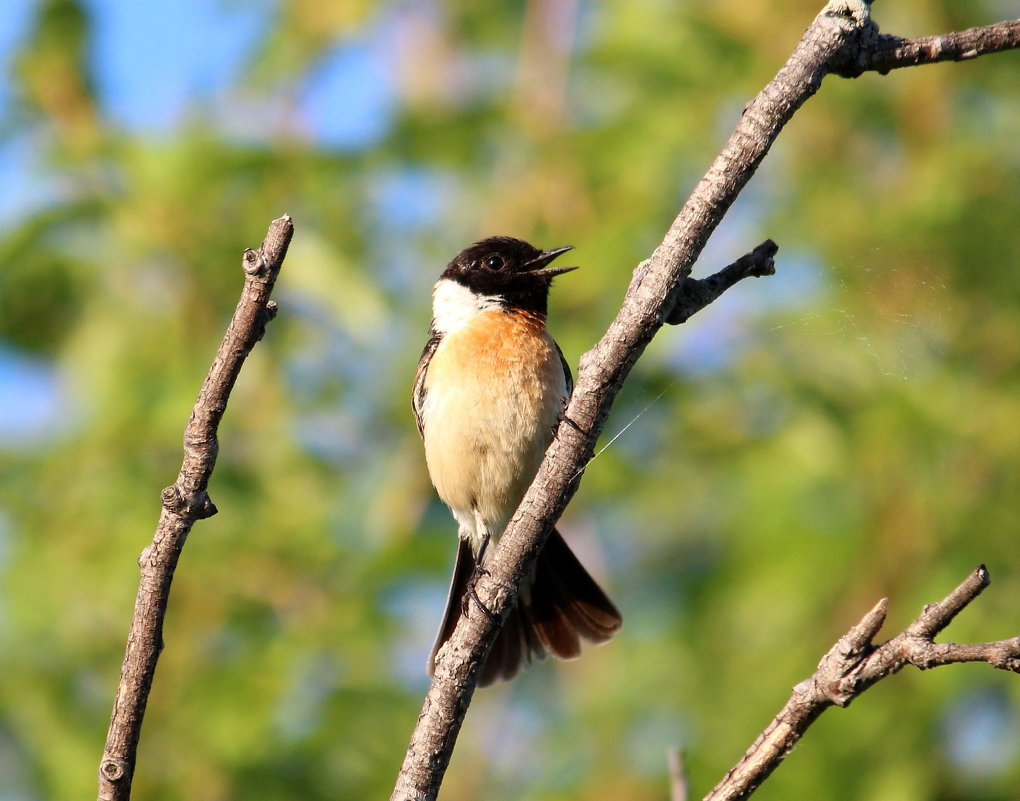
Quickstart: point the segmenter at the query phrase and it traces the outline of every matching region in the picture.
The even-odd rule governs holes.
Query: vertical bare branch
[[[176,482],[161,491],[162,509],[154,539],[139,557],[140,582],[105,748],[99,770],[99,801],[123,801],[130,796],[138,743],[146,705],[162,643],[163,624],[173,575],[184,544],[194,522],[217,513],[206,489],[218,454],[217,429],[232,389],[247,355],[262,337],[267,323],[275,316],[276,306],[269,298],[294,231],[289,215],[273,221],[259,250],[246,250],[242,263],[246,279],[239,302],[191,414],[184,435],[184,459]]]
[[[689,785],[685,769],[683,752],[679,747],[669,748],[668,757],[670,784],[670,801],[688,801]]]

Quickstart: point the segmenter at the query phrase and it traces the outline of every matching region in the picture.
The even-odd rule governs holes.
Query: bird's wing
[[[429,364],[441,340],[441,336],[432,331],[430,338],[424,348],[415,375],[412,396],[412,407],[419,434],[423,437],[423,410],[426,394],[426,376]]]
[[[554,344],[562,366],[563,370],[566,389],[566,397],[565,404],[572,394],[574,382],[570,367],[564,356],[564,355],[558,344],[553,340]]]

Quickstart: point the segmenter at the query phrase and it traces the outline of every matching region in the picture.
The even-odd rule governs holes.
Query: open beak
[[[572,245],[543,251],[535,258],[523,265],[525,271],[530,274],[551,277],[577,269],[577,265],[572,266],[554,267],[546,267],[550,262],[563,253],[573,249]]]

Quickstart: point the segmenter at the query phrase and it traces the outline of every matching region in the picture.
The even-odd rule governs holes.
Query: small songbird
[[[468,614],[476,577],[483,573],[499,538],[530,485],[555,432],[572,389],[572,377],[560,349],[546,329],[547,301],[552,278],[577,268],[547,266],[570,246],[543,251],[512,237],[490,237],[463,250],[447,266],[434,287],[432,324],[415,376],[412,404],[433,484],[459,525],[459,544],[445,614],[429,659],[428,672],[433,675],[436,653],[451,636],[462,610]],[[621,625],[621,615],[555,530],[551,534],[489,654],[480,678],[481,686],[512,677],[533,658],[543,658],[549,653],[565,660],[579,656],[581,639],[600,644],[611,638]]]

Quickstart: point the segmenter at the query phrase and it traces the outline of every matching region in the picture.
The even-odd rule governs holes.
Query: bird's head
[[[479,241],[461,251],[448,265],[440,277],[440,281],[451,281],[470,290],[477,297],[490,299],[505,305],[545,314],[549,289],[553,277],[574,270],[576,266],[549,267],[550,263],[561,254],[573,248],[569,246],[545,250],[541,250],[520,239],[503,236],[496,236]]]

